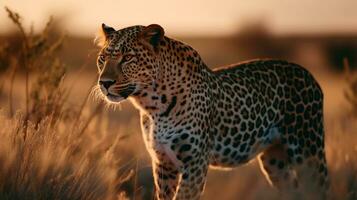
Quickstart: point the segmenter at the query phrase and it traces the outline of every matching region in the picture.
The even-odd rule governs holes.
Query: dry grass
[[[81,88],[73,92],[74,82],[65,77],[66,71],[62,60],[58,58],[58,53],[62,46],[64,37],[52,32],[50,21],[42,33],[36,35],[22,27],[21,16],[7,9],[10,18],[20,30],[16,43],[0,44],[0,68],[5,67],[0,80],[0,199],[115,199],[126,198],[120,191],[125,190],[131,199],[142,199],[142,194],[149,200],[152,190],[152,178],[149,167],[150,163],[141,138],[137,117],[132,108],[124,104],[123,110],[115,112],[105,109],[101,103],[92,104],[88,99],[93,77],[88,78],[81,74],[82,79],[77,78],[78,74],[73,75]],[[326,145],[328,166],[332,182],[331,191],[331,199],[357,199],[357,106],[357,76],[348,70],[348,87],[345,98],[350,104],[349,110],[343,108],[343,114],[326,116]],[[228,172],[210,171],[205,193],[202,199],[279,199],[279,194],[269,186],[260,171],[256,162]],[[22,77],[19,84],[15,84],[16,77]],[[123,133],[132,134],[128,139]],[[138,169],[129,174],[131,168]],[[19,106],[19,102],[24,103],[23,107]],[[19,85],[24,89],[19,90]],[[70,101],[75,97],[76,101]]]
[[[20,16],[6,7],[10,19],[19,27],[22,42],[17,54],[4,55],[0,57],[7,60],[2,63],[10,63],[7,73],[11,74],[10,80],[9,104],[0,106],[5,109],[0,113],[0,161],[0,199],[112,199],[117,198],[116,188],[120,179],[118,172],[118,159],[113,156],[113,146],[120,140],[120,136],[106,135],[95,127],[95,118],[99,117],[103,106],[99,103],[95,109],[86,115],[84,111],[87,99],[85,99],[80,110],[72,109],[67,103],[67,95],[69,91],[63,84],[64,80],[65,68],[58,58],[57,53],[61,46],[63,37],[57,37],[49,34],[51,29],[51,20],[47,25],[44,31],[39,35],[27,33],[22,25]],[[13,81],[16,73],[24,74],[25,100],[25,109],[14,114],[13,107]],[[10,62],[15,56],[19,62]]]
[[[80,134],[82,125],[72,131],[72,125],[54,117],[49,117],[42,119],[40,123],[36,125],[29,122],[28,129],[28,135],[24,141],[22,134],[24,130],[23,122],[24,118],[19,114],[11,119],[6,118],[2,116],[0,126],[4,128],[0,132],[1,141],[0,142],[0,199],[110,199],[114,197],[117,177],[116,171],[117,167],[115,161],[112,157],[111,147],[106,138],[91,138],[89,134]]]

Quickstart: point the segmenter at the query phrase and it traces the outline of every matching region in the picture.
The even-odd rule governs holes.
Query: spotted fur
[[[98,84],[104,98],[110,103],[118,103],[128,98],[140,111],[143,137],[152,160],[157,199],[199,199],[203,191],[209,166],[231,168],[245,163],[258,156],[261,167],[269,182],[283,192],[299,191],[299,186],[306,184],[299,182],[302,166],[307,166],[309,174],[313,175],[311,181],[319,193],[318,197],[323,198],[328,180],[324,146],[323,109],[323,93],[317,82],[309,72],[300,66],[286,61],[270,60],[255,60],[212,70],[206,66],[197,51],[185,44],[165,36],[162,27],[158,25],[128,27],[117,31],[103,24],[104,39],[105,43],[98,57],[99,79]]]

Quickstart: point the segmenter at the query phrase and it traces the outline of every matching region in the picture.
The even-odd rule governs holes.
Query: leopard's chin
[[[108,93],[106,96],[106,100],[110,102],[117,103],[118,103],[126,99],[125,97],[121,97],[121,96],[110,94]]]

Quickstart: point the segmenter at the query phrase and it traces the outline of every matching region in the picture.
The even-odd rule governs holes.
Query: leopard
[[[130,102],[139,110],[142,136],[151,160],[154,179],[156,199],[165,200],[171,199],[182,200],[193,200],[202,198],[209,168],[232,169],[247,163],[257,158],[260,167],[267,180],[282,196],[291,194],[300,195],[308,195],[301,188],[315,188],[309,192],[315,195],[316,199],[325,199],[329,184],[329,179],[325,151],[323,107],[323,92],[317,81],[309,71],[300,65],[283,60],[271,59],[256,59],[212,69],[205,64],[198,51],[184,43],[166,36],[163,27],[157,24],[129,26],[118,30],[103,23],[101,27],[100,48],[97,59],[98,77],[96,88],[102,99],[110,105],[116,105],[126,100]]]

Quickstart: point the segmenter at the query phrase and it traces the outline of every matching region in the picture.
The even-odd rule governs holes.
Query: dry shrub
[[[21,41],[20,46],[17,52],[10,52],[13,53],[5,56],[9,59],[13,59],[16,58],[16,62],[3,62],[6,63],[13,63],[8,67],[12,69],[14,76],[16,71],[25,72],[26,102],[25,125],[29,119],[36,124],[40,122],[42,117],[52,114],[58,114],[63,102],[65,102],[65,95],[64,91],[59,89],[65,73],[65,68],[64,66],[57,56],[58,52],[62,45],[64,39],[64,35],[58,36],[53,30],[53,21],[51,17],[47,23],[43,31],[39,34],[34,34],[31,27],[30,32],[26,32],[26,31],[22,24],[22,17],[17,13],[12,11],[8,8],[5,8],[9,17],[19,30],[20,34],[18,40]],[[12,105],[10,104],[10,111],[12,114],[13,110]],[[32,75],[33,80],[30,79]],[[10,99],[11,104],[12,99]]]

